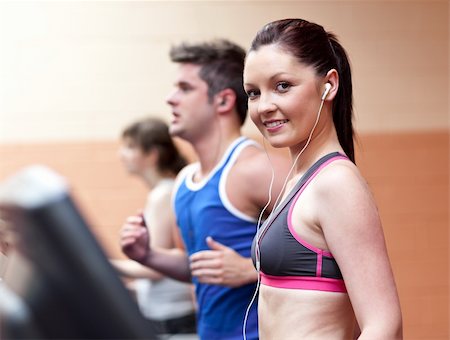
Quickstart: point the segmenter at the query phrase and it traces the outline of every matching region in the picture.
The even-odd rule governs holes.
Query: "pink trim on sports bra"
[[[348,160],[345,156],[336,156],[323,163],[305,183],[299,191],[294,198],[292,203],[289,209],[288,216],[288,226],[289,230],[295,239],[301,244],[312,251],[318,254],[321,260],[323,255],[328,257],[333,258],[331,252],[323,250],[312,245],[302,239],[294,229],[292,223],[292,218],[293,208],[298,199],[302,193],[308,185],[322,169],[330,163],[334,161],[339,159]],[[317,276],[320,276],[321,270],[322,261],[318,261],[317,268],[317,272],[318,270]]]
[[[274,276],[265,274],[261,271],[261,284],[278,288],[300,289],[305,290],[313,290],[343,293],[347,292],[345,284],[343,280],[319,277],[309,277],[287,276]]]
[[[309,276],[277,276],[265,274],[264,272],[260,271],[261,284],[274,287],[295,289],[312,290],[343,293],[347,293],[345,283],[343,279],[339,279],[322,277],[323,256],[330,258],[334,258],[331,252],[321,249],[310,244],[301,238],[295,231],[291,223],[293,208],[299,197],[306,187],[323,168],[335,160],[348,160],[348,158],[344,156],[337,156],[328,160],[321,165],[317,169],[304,184],[297,194],[295,196],[289,209],[287,218],[288,228],[293,237],[302,245],[317,254],[316,275],[315,277]]]

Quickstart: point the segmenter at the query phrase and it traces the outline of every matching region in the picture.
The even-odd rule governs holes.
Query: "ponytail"
[[[333,120],[339,142],[344,151],[351,161],[355,163],[354,146],[353,139],[354,135],[352,122],[353,112],[353,103],[351,70],[347,55],[345,51],[333,33],[327,33],[322,26],[302,19],[282,19],[268,24],[259,31],[251,44],[250,51],[256,50],[261,46],[272,44],[279,44],[287,51],[297,58],[299,62],[309,65],[314,67],[318,75],[325,76],[329,70],[336,69],[339,75],[339,88],[333,103]]]
[[[337,133],[339,142],[346,154],[353,163],[355,163],[354,146],[354,133],[352,121],[353,113],[353,98],[351,70],[348,57],[344,49],[333,34],[328,33],[331,48],[336,60],[337,69],[339,76],[339,89],[333,103],[333,120]]]

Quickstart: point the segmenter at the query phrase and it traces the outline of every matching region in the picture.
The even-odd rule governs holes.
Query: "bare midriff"
[[[259,331],[261,340],[281,339],[285,340],[310,339],[318,340],[343,339],[353,339],[355,323],[354,313],[347,293],[327,292],[322,291],[279,288],[261,285],[259,296]]]

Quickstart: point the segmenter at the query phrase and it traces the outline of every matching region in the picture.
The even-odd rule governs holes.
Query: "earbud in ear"
[[[328,95],[330,90],[331,90],[332,86],[330,83],[326,83],[325,85],[325,89],[322,95],[321,99],[322,101],[326,99],[327,95]]]

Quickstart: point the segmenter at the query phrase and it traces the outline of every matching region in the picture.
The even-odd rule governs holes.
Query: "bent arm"
[[[158,272],[148,267],[144,266],[137,262],[132,260],[126,259],[111,259],[110,262],[113,266],[119,273],[121,276],[134,279],[139,278],[147,278],[154,281],[160,280],[163,276]]]
[[[257,281],[257,273],[250,258],[243,257],[232,249],[216,241],[209,237],[206,241],[211,250],[206,250],[195,253],[190,258],[192,276],[197,277],[200,282],[210,284],[216,284],[231,287],[237,287],[252,283]]]
[[[144,266],[151,268],[169,277],[186,282],[190,282],[191,277],[189,269],[189,264],[187,255],[184,250],[175,248],[170,249],[156,248],[150,247],[148,228],[142,225],[142,217],[138,216],[130,216],[127,220],[121,230],[120,244],[124,254],[131,259],[138,262]]]
[[[142,264],[170,277],[181,281],[190,282],[191,280],[188,257],[184,250],[179,229],[176,224],[175,216],[171,201],[172,187],[165,187],[164,190],[161,189],[152,193],[151,198],[147,204],[145,212],[145,219],[151,235],[150,242],[150,251],[146,259]]]
[[[226,187],[227,195],[233,206],[245,214],[253,218],[260,223],[262,219],[262,211],[266,216],[271,211],[277,198],[281,191],[284,179],[288,172],[289,158],[280,155],[268,156],[261,148],[250,147],[243,150],[228,176]],[[240,255],[232,249],[213,240],[209,240],[208,244],[211,249],[197,253],[191,256],[191,264],[192,274],[198,277],[201,282],[235,287],[258,281],[258,276],[251,259]],[[272,167],[275,176],[272,185]]]
[[[365,181],[353,166],[338,166],[338,171],[334,171],[332,175],[327,177],[328,183],[323,186],[322,195],[318,201],[322,210],[319,221],[329,247],[340,267],[357,320],[361,332],[358,339],[402,339],[402,319],[400,305],[393,274],[389,260],[383,232],[375,202]]]
[[[187,255],[182,249],[155,249],[150,251],[146,257],[142,260],[141,264],[145,266],[149,267],[167,276],[180,281],[187,282],[191,282],[191,275],[189,265],[189,261]]]

